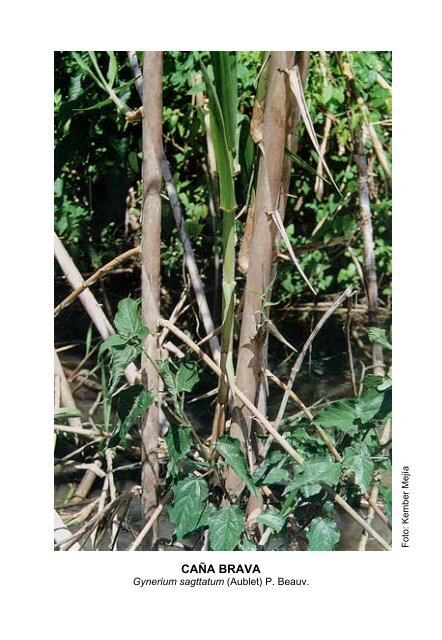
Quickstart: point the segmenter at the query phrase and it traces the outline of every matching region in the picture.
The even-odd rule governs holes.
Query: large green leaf
[[[122,377],[127,366],[136,360],[141,353],[142,348],[140,343],[136,345],[126,345],[123,347],[116,346],[111,349],[111,366],[109,386],[109,392],[113,393]]]
[[[236,473],[245,484],[251,493],[256,493],[256,488],[247,468],[245,459],[238,440],[229,436],[222,436],[217,441],[215,447],[227,463]]]
[[[191,391],[200,378],[197,369],[196,363],[184,362],[180,363],[178,370],[173,370],[170,360],[158,360],[156,363],[160,375],[163,380],[167,390],[173,400],[175,408],[180,416],[182,416],[182,411],[179,394],[185,391]]]
[[[140,417],[152,404],[155,399],[151,391],[145,389],[142,385],[133,385],[119,394],[119,403],[117,413],[117,423],[109,441],[108,447],[113,447],[119,444],[125,437],[136,419]]]
[[[110,358],[110,370],[109,393],[112,394],[123,375],[126,368],[130,363],[134,362],[141,353],[142,347],[141,343],[135,344],[129,344],[126,339],[117,334],[109,336],[101,345],[99,351],[99,359],[103,357],[108,351]]]
[[[332,551],[340,538],[340,532],[335,522],[331,520],[319,517],[312,520],[309,531],[307,534],[309,540],[308,551]]]
[[[273,529],[277,533],[279,533],[283,527],[285,523],[285,519],[279,512],[267,510],[259,514],[256,521],[262,524]]]
[[[378,415],[385,400],[385,394],[375,389],[370,389],[359,397],[355,402],[355,411],[362,424],[366,424],[374,420]]]
[[[332,458],[315,459],[305,462],[301,472],[295,478],[285,489],[284,494],[290,493],[294,489],[309,487],[311,492],[315,488],[313,495],[318,492],[318,485],[323,482],[332,486],[338,483],[341,471],[341,464],[336,462]]]
[[[358,430],[357,415],[352,401],[348,400],[343,400],[332,403],[326,407],[315,416],[314,424],[327,428],[328,427],[334,427],[348,433],[354,433]]]
[[[233,174],[233,158],[228,144],[223,114],[218,94],[215,87],[203,62],[199,60],[206,85],[209,101],[210,118],[213,142],[219,178],[220,200],[220,205],[223,210],[232,211],[236,208],[236,201]]]
[[[360,487],[363,492],[367,492],[370,486],[374,465],[367,452],[364,446],[360,451],[353,447],[347,447],[345,450],[342,466],[354,473],[355,483]]]
[[[360,425],[364,425],[373,422],[387,420],[391,415],[391,393],[389,389],[385,391],[375,388],[371,388],[358,398],[338,401],[330,404],[316,415],[313,423],[323,427],[333,427],[350,434],[355,433]]]
[[[175,380],[178,393],[183,392],[191,392],[193,388],[199,380],[199,376],[197,367],[196,363],[190,362],[181,361],[179,367]]]
[[[209,517],[209,524],[210,542],[212,550],[217,551],[230,551],[235,549],[239,542],[242,534],[245,528],[245,516],[237,505],[220,509]]]
[[[138,302],[130,298],[121,299],[118,305],[118,310],[114,318],[114,323],[118,332],[123,338],[128,339],[136,336],[141,338],[147,336],[147,330],[143,325]]]
[[[190,450],[192,443],[192,438],[190,429],[174,424],[170,424],[165,438],[169,454],[168,474],[175,476],[178,472],[178,462],[183,459]]]
[[[176,537],[181,538],[204,525],[205,521],[202,519],[205,508],[205,504],[208,494],[208,487],[205,479],[199,479],[194,476],[189,476],[174,486],[174,505],[169,511],[171,522],[176,525]]]

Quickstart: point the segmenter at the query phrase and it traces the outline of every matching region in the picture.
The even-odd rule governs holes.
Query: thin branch
[[[140,247],[136,247],[125,252],[98,269],[94,274],[84,281],[73,291],[58,305],[54,308],[54,316],[57,316],[60,312],[66,308],[85,290],[109,272],[117,267],[128,259],[134,256],[139,256],[141,249]]]

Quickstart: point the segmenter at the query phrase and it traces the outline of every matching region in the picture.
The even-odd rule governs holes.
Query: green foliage
[[[318,517],[312,520],[309,531],[307,534],[309,540],[308,551],[332,551],[340,538],[340,532],[335,522],[330,520]]]
[[[202,517],[206,506],[206,501],[208,494],[208,489],[207,482],[194,476],[190,476],[178,482],[174,488],[174,503],[173,507],[169,509],[170,519],[176,526],[175,534],[177,538],[182,538],[188,534],[196,530],[204,524]]]
[[[371,342],[379,344],[390,351],[392,350],[392,345],[387,339],[385,330],[375,327],[369,327],[368,330],[368,336]]]
[[[332,403],[315,416],[314,423],[323,427],[333,427],[342,431],[352,434],[356,433],[358,429],[372,422],[384,421],[391,417],[391,394],[389,389],[377,389],[370,389],[355,399],[344,400]]]
[[[114,321],[115,326],[118,333],[124,340],[129,341],[133,339],[143,340],[148,334],[147,327],[143,326],[139,309],[139,303],[131,298],[125,298],[118,303],[118,310],[115,316]]]
[[[374,464],[370,457],[370,454],[367,447],[364,445],[361,447],[355,446],[345,448],[344,459],[342,464],[343,468],[346,468],[354,474],[354,483],[359,486],[362,492],[367,492],[369,489],[374,468]]]
[[[339,480],[341,472],[341,465],[329,457],[321,459],[316,457],[310,461],[306,461],[303,467],[299,469],[293,481],[288,484],[284,492],[284,495],[296,489],[300,489],[305,497],[309,497],[318,493],[323,489],[321,483],[325,483],[332,486],[336,485]]]
[[[199,376],[196,364],[191,362],[181,361],[178,367],[169,360],[162,361],[160,359],[157,363],[158,371],[164,382],[165,386],[171,397],[176,410],[181,417],[184,417],[180,400],[180,395],[184,392],[191,392],[193,388],[198,382]]]
[[[140,417],[152,404],[154,400],[153,394],[140,385],[133,385],[127,389],[122,391],[119,395],[119,401],[117,415],[117,423],[109,441],[108,447],[114,447],[122,442],[136,419]]]
[[[245,517],[238,506],[228,506],[217,511],[210,515],[209,520],[209,524],[210,544],[213,551],[231,551],[236,548],[240,540],[242,534],[245,528]]]
[[[277,534],[281,531],[285,524],[285,518],[279,513],[275,511],[270,511],[268,510],[261,513],[257,518],[257,522],[273,529]]]
[[[245,484],[251,493],[256,493],[256,488],[247,468],[245,458],[240,446],[239,440],[228,436],[222,436],[217,441],[215,447],[227,463],[236,473]]]
[[[170,424],[165,438],[168,450],[169,456],[168,473],[173,476],[176,476],[178,472],[178,465],[179,461],[186,457],[191,448],[192,440],[190,429],[174,424]]]

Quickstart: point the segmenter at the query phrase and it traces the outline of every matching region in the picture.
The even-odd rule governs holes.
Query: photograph
[[[392,551],[392,524],[408,518],[409,461],[401,460],[392,483],[392,132],[393,56],[391,50],[289,51],[57,51],[53,51],[54,183],[54,346],[47,345],[53,369],[53,433],[54,483],[54,551],[286,551]],[[254,555],[241,557],[241,572],[255,572]],[[394,487],[401,492],[400,506],[391,502]],[[189,571],[198,573],[199,560],[193,557]],[[409,541],[404,526],[399,544]]]

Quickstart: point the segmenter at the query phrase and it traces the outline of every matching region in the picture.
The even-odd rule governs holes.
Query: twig
[[[351,341],[351,330],[352,302],[351,296],[348,300],[347,316],[345,328],[349,363],[350,372],[351,376],[352,386],[354,396],[358,396],[358,390],[357,390],[355,373]]]
[[[110,449],[106,449],[105,455],[107,466],[107,476],[109,480],[109,486],[110,496],[111,500],[115,500],[116,496],[116,491],[114,477],[113,472],[113,468],[112,453]],[[112,520],[112,528],[111,543],[110,545],[113,551],[117,551],[117,534],[119,527],[115,517]]]
[[[62,543],[58,543],[54,546],[54,550],[60,549],[61,550],[67,550],[86,534],[91,532],[101,521],[110,510],[120,506],[140,493],[140,487],[136,486],[116,498],[115,501],[111,502],[104,508],[102,512],[98,513],[78,531]]]
[[[72,535],[68,528],[63,521],[59,514],[54,509],[54,541],[59,545],[67,542],[72,536]],[[81,546],[77,543],[72,545],[72,550],[79,551]]]
[[[71,389],[66,377],[57,352],[54,352],[54,367],[55,379],[60,386],[60,398],[63,406],[73,410],[78,411]],[[80,417],[70,417],[68,420],[69,425],[73,428],[81,429],[82,423]]]
[[[161,502],[156,508],[148,521],[129,548],[126,550],[131,551],[135,551],[141,544],[143,540],[149,532],[152,527],[155,523],[163,510],[164,506],[173,494],[170,490]]]
[[[107,273],[115,268],[131,257],[140,255],[140,247],[136,247],[125,252],[101,267],[91,276],[70,293],[60,304],[55,307],[54,312],[54,316],[57,316],[60,312],[66,308],[85,290],[101,278]]]
[[[346,289],[343,293],[338,296],[333,302],[317,323],[298,356],[293,367],[286,385],[286,388],[283,396],[274,425],[276,432],[279,427],[285,411],[290,394],[292,390],[295,379],[302,365],[304,359],[309,349],[315,338],[328,319],[339,306],[347,299],[353,295],[353,291],[350,289]]]

